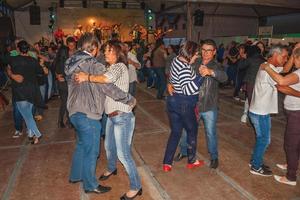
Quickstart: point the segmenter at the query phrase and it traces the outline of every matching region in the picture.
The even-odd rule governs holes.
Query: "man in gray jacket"
[[[86,33],[80,38],[78,42],[80,50],[70,57],[66,62],[65,72],[68,85],[68,97],[67,106],[71,121],[75,128],[77,136],[76,148],[73,157],[71,171],[69,179],[70,183],[83,182],[83,186],[86,193],[96,193],[98,194],[107,192],[112,189],[109,187],[99,185],[95,172],[96,170],[97,159],[99,155],[99,147],[101,131],[101,125],[100,121],[104,108],[104,102],[107,95],[117,101],[133,106],[135,105],[135,99],[130,95],[124,92],[113,84],[101,84],[86,82],[79,84],[75,82],[74,77],[77,72],[84,72],[92,75],[99,74],[103,74],[105,71],[105,66],[97,61],[95,57],[97,54],[99,47],[99,42],[97,38],[90,33]]]

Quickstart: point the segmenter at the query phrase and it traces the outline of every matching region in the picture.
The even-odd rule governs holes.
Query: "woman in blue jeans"
[[[95,57],[98,53],[99,41],[92,33],[86,33],[80,38],[78,42],[80,50],[72,55],[66,62],[66,66],[65,70],[69,92],[67,106],[71,121],[75,128],[77,137],[76,148],[73,157],[70,176],[70,183],[83,182],[83,187],[86,193],[94,193],[98,194],[107,192],[111,190],[111,187],[103,186],[99,184],[96,175],[96,169],[97,159],[99,155],[99,149],[101,129],[101,125],[100,120],[103,113],[106,95],[119,102],[130,104],[136,100],[113,84],[95,84],[90,81],[79,84],[74,81],[75,74],[80,71],[91,74],[103,74],[105,71],[105,66],[97,61]]]
[[[131,153],[131,146],[135,123],[135,117],[132,112],[132,107],[120,102],[117,102],[108,96],[105,101],[105,111],[108,117],[107,120],[105,134],[105,146],[108,164],[107,171],[100,176],[99,180],[107,180],[112,175],[117,175],[117,160],[119,159],[125,168],[130,180],[130,190],[121,196],[121,200],[132,199],[142,194],[142,188],[140,178],[138,174],[136,166]],[[106,61],[109,65],[105,74],[101,75],[92,75],[85,73],[81,73],[77,74],[75,79],[79,82],[88,81],[98,83],[112,83],[125,92],[128,92],[129,88],[129,80],[126,55],[122,51],[121,44],[118,42],[110,41],[105,44],[105,57]]]
[[[9,64],[8,73],[9,76],[12,80],[12,94],[13,102],[15,102],[16,107],[22,116],[25,121],[28,131],[28,137],[32,139],[32,144],[38,144],[41,134],[37,127],[35,120],[34,120],[32,112],[33,106],[36,102],[38,91],[37,75],[42,74],[45,66],[41,66],[36,59],[31,57],[28,55],[29,45],[25,40],[18,42],[18,47],[20,51],[20,55],[13,57],[12,58]]]
[[[171,65],[169,82],[173,85],[174,89],[173,95],[167,97],[167,108],[171,129],[171,133],[169,137],[163,162],[163,170],[166,172],[171,171],[173,159],[183,128],[187,131],[188,155],[188,161],[187,168],[191,168],[198,167],[204,164],[203,161],[196,160],[197,134],[197,121],[195,111],[196,104],[198,100],[198,96],[199,88],[203,80],[201,76],[197,75],[191,66],[192,63],[194,63],[198,56],[198,45],[191,41],[187,41],[181,48],[179,51],[179,55],[174,59]],[[204,76],[207,74],[202,74],[200,75]]]

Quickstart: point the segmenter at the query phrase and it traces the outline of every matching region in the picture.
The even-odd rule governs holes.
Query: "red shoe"
[[[191,169],[195,167],[200,167],[204,165],[204,161],[202,160],[196,160],[195,162],[190,164],[191,163],[187,164],[186,168],[187,167],[189,169]]]
[[[163,166],[163,170],[164,172],[168,172],[172,170],[172,166],[170,165],[164,164]]]

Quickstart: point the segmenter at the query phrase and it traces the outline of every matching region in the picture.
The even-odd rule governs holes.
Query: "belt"
[[[114,111],[114,112],[108,114],[108,117],[111,118],[116,116],[122,113],[123,112],[118,111]]]

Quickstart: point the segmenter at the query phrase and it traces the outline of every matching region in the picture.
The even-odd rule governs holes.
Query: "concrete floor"
[[[222,89],[220,97],[220,109],[218,123],[219,151],[220,163],[218,170],[209,170],[209,161],[203,129],[203,123],[199,126],[198,150],[197,154],[200,159],[204,159],[206,163],[204,167],[190,170],[185,167],[186,159],[174,164],[172,171],[168,173],[162,172],[162,161],[169,132],[169,127],[165,109],[165,102],[155,99],[155,90],[146,88],[144,84],[139,84],[137,95],[138,105],[136,109],[136,125],[133,146],[133,153],[143,185],[143,195],[135,199],[152,200],[168,199],[177,200],[256,199],[280,199],[300,200],[300,181],[296,187],[276,183],[273,177],[261,177],[250,174],[248,165],[254,140],[254,132],[252,128],[239,122],[243,104],[232,99],[232,88]],[[68,184],[68,177],[71,159],[75,142],[75,135],[72,129],[59,129],[56,124],[59,100],[57,99],[49,102],[49,108],[45,113],[44,119],[38,125],[43,135],[41,144],[35,145],[29,144],[25,135],[17,139],[11,138],[14,131],[11,108],[0,114],[0,199],[26,200],[116,200],[128,190],[129,184],[127,176],[121,164],[117,167],[119,174],[100,184],[112,186],[112,191],[108,193],[99,195],[94,194],[86,195],[80,184]],[[283,136],[285,125],[285,119],[283,113],[273,117],[272,132],[272,141],[265,157],[265,163],[269,165],[275,174],[283,175],[285,172],[275,167],[276,163],[285,163],[285,158],[283,147]],[[96,173],[99,175],[104,171],[106,163],[105,153],[102,145],[101,154]]]

